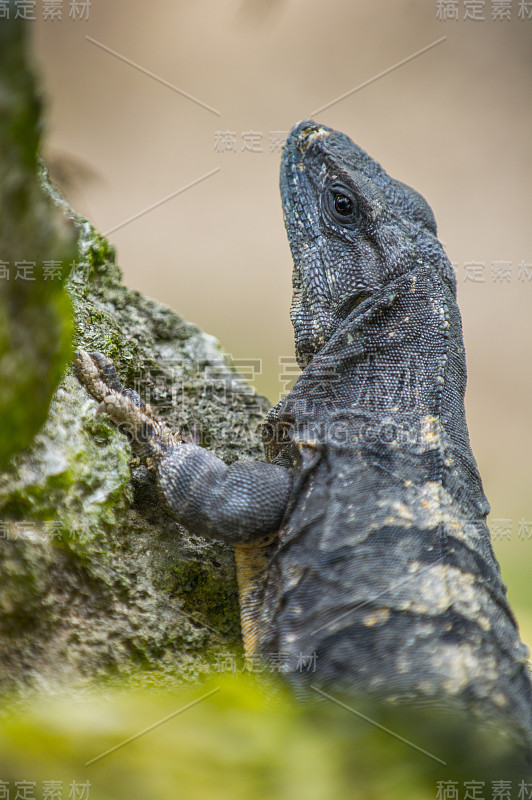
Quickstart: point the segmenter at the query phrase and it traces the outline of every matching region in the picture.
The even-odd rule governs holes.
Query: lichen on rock
[[[97,409],[97,405],[77,381],[70,366],[71,341],[89,351],[100,350],[113,360],[123,383],[138,389],[159,416],[210,446],[225,460],[262,456],[257,429],[269,405],[238,377],[214,339],[162,304],[124,286],[112,246],[88,222],[75,213],[48,180],[45,167],[38,159],[39,102],[25,59],[24,30],[20,24],[1,25],[0,69],[1,99],[5,130],[13,130],[12,146],[0,149],[2,215],[9,205],[9,225],[0,225],[0,258],[13,263],[22,260],[35,262],[38,281],[0,281],[0,345],[2,438],[0,484],[0,688],[79,686],[98,678],[129,675],[189,680],[201,674],[217,657],[241,648],[233,549],[189,535],[160,505],[151,476],[132,457],[128,442]],[[43,264],[57,262],[56,279],[44,278]]]

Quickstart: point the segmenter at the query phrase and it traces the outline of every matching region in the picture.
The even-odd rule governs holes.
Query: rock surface
[[[113,359],[123,383],[138,390],[158,414],[229,461],[262,455],[257,429],[269,405],[235,374],[215,339],[184,320],[167,307],[123,286],[112,247],[88,222],[75,214],[50,184],[37,156],[40,104],[25,59],[24,31],[20,23],[0,25],[0,98],[2,122],[0,160],[0,257],[12,267],[11,279],[0,280],[1,451],[0,502],[0,688],[34,687],[48,690],[89,684],[94,678],[129,675],[186,680],[194,679],[218,658],[241,648],[233,550],[190,535],[162,509],[149,474],[133,461],[127,439],[115,430],[77,381],[70,366],[72,330],[75,346],[101,351]],[[15,261],[34,261],[36,281],[15,279]],[[44,264],[53,260],[57,265],[54,277],[45,276]]]

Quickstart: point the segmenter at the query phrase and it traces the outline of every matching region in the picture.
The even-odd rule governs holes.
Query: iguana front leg
[[[155,475],[159,491],[170,512],[192,533],[238,545],[258,541],[279,528],[292,489],[292,475],[286,467],[260,462],[237,462],[229,466],[209,451],[194,444],[184,442],[180,434],[172,431],[166,423],[153,416],[150,406],[143,403],[137,393],[123,387],[110,360],[100,353],[89,354],[80,349],[76,355],[75,367],[77,376],[92,396],[101,403],[100,410],[105,412],[121,431],[127,434],[135,452]]]

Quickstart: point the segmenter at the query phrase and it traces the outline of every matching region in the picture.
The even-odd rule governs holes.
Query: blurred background
[[[155,0],[94,0],[83,3],[37,1],[32,26],[35,56],[48,106],[45,151],[55,179],[74,205],[115,243],[126,283],[166,303],[205,330],[216,335],[254,385],[274,403],[284,388],[293,348],[289,312],[291,293],[291,259],[282,221],[278,187],[280,144],[293,123],[308,116],[347,133],[395,176],[422,192],[435,212],[441,238],[456,269],[469,369],[467,408],[472,444],[492,507],[491,526],[495,546],[525,640],[532,645],[532,593],[528,588],[532,551],[532,382],[530,352],[532,327],[531,122],[532,3],[413,0],[331,0],[328,4],[314,0]]]

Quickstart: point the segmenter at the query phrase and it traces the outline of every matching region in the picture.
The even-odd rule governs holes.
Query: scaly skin
[[[292,319],[301,374],[291,393],[269,413],[263,432],[267,463],[242,463],[227,467],[210,452],[176,438],[117,383],[101,356],[80,355],[78,375],[116,423],[127,426],[137,449],[156,475],[161,496],[178,519],[193,532],[231,542],[237,549],[244,638],[247,652],[267,658],[276,653],[289,682],[301,693],[314,686],[389,700],[448,706],[503,722],[530,746],[532,727],[531,687],[526,665],[527,650],[520,641],[485,522],[489,508],[469,442],[463,401],[466,382],[465,359],[454,274],[437,236],[433,213],[420,194],[394,179],[346,136],[308,120],[294,127],[286,143],[280,176],[284,215],[294,261]],[[301,668],[313,658],[315,670]]]

